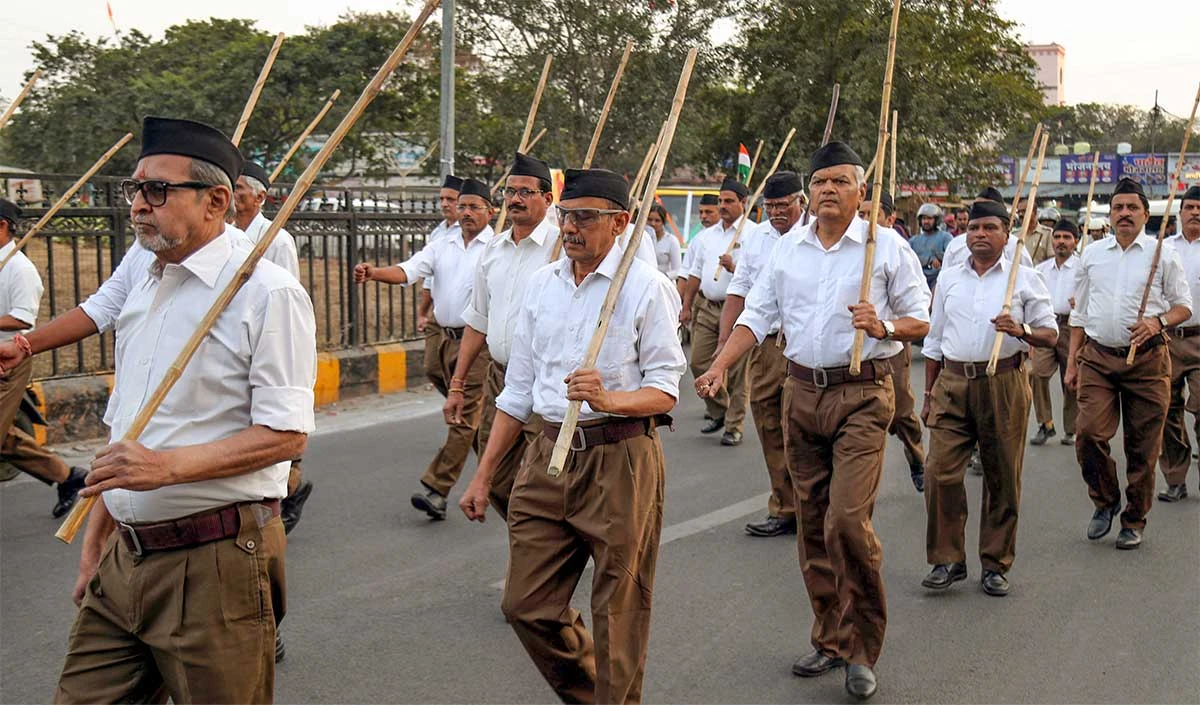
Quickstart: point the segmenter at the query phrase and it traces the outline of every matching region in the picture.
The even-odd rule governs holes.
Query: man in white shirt
[[[745,185],[733,178],[725,178],[719,196],[720,221],[698,234],[689,249],[696,249],[684,294],[680,323],[691,326],[691,370],[697,378],[708,369],[717,352],[720,330],[721,311],[740,251],[740,243],[734,247],[732,255],[727,254],[739,224],[744,218],[745,201],[749,194]],[[725,428],[720,444],[734,446],[741,444],[750,386],[745,374],[747,359],[741,356],[731,368],[727,391],[724,386],[716,395],[705,397],[708,420],[701,430],[702,434],[710,434]],[[695,308],[695,320],[691,317],[693,304]]]
[[[96,454],[83,495],[101,495],[88,520],[74,596],[80,607],[54,701],[63,703],[143,701],[164,689],[174,702],[269,702],[273,699],[275,630],[285,608],[284,529],[278,517],[291,459],[301,455],[313,423],[313,388],[316,366],[315,321],[309,296],[295,279],[271,262],[261,262],[215,323],[204,341],[136,442],[123,440],[145,402],[248,254],[232,243],[223,225],[243,159],[219,130],[191,121],[146,117],[141,152],[133,178],[122,183],[140,248],[141,273],[117,284],[121,308],[113,311],[111,292],[93,307],[92,299],[19,340],[0,344],[0,363],[7,371],[32,354],[69,344],[102,330],[116,329],[116,376],[106,415],[114,442]]]
[[[781,322],[789,373],[784,392],[787,417],[785,447],[797,498],[801,567],[814,616],[811,640],[814,650],[792,665],[794,674],[810,678],[846,664],[845,689],[860,700],[874,695],[877,685],[873,667],[881,652],[886,623],[881,547],[870,521],[881,475],[887,430],[894,411],[894,396],[889,376],[904,341],[919,339],[927,333],[930,294],[919,264],[903,238],[892,229],[877,228],[869,302],[858,301],[869,225],[856,215],[866,190],[862,159],[846,144],[832,141],[815,152],[811,158],[809,193],[816,218],[778,241],[767,266],[752,290],[732,334],[710,369],[696,380],[697,393],[711,397],[721,386],[732,363],[767,336],[776,320]],[[849,369],[851,348],[856,329],[866,331],[861,372],[853,375]]]
[[[255,247],[272,223],[262,212],[270,182],[270,175],[263,166],[247,160],[235,185],[234,199],[235,215],[233,222],[245,235],[238,239],[248,249]],[[286,230],[281,227],[264,254],[264,258],[285,269],[299,281],[300,276],[297,251],[294,239]]]
[[[489,222],[494,209],[488,185],[473,179],[464,179],[457,202],[460,230],[429,245],[405,262],[391,267],[377,267],[369,263],[356,264],[354,275],[356,282],[378,281],[389,284],[412,285],[422,278],[434,277],[433,312],[441,337],[436,350],[438,365],[449,384],[446,392],[462,394],[464,398],[460,420],[447,426],[447,439],[421,478],[422,490],[411,497],[412,505],[436,520],[445,520],[447,495],[456,482],[472,449],[478,454],[482,450],[477,438],[482,409],[483,389],[491,359],[485,350],[477,357],[464,378],[454,378],[454,370],[467,323],[463,315],[472,297],[476,266],[493,235]]]
[[[972,205],[965,237],[971,254],[966,263],[941,272],[934,294],[930,330],[925,343],[926,393],[922,415],[931,432],[927,471],[927,561],[934,567],[921,584],[938,591],[966,578],[965,527],[968,511],[963,479],[971,451],[978,443],[984,474],[979,546],[982,590],[990,596],[1007,596],[1009,589],[1008,574],[1014,559],[1030,394],[1023,366],[1029,347],[1053,348],[1058,334],[1049,293],[1035,269],[1013,263],[1002,256],[1008,235],[1008,212],[1003,205],[983,198]],[[996,333],[1004,334],[994,376],[986,372]],[[1004,312],[1004,299],[1013,266],[1019,266],[1009,312]]]
[[[448,382],[440,366],[439,353],[442,337],[439,327],[433,317],[434,302],[432,292],[434,282],[432,277],[426,277],[423,282],[419,296],[417,318],[417,332],[425,335],[423,367],[426,378],[443,397],[448,396]],[[443,238],[461,233],[458,220],[457,202],[463,179],[453,175],[446,175],[439,192],[439,208],[443,219],[427,236],[425,246],[427,247]]]
[[[787,376],[787,360],[778,341],[778,326],[776,322],[761,345],[756,346],[750,351],[747,372],[750,382],[750,404],[768,473],[770,490],[765,520],[748,523],[743,529],[749,536],[770,537],[796,533],[795,492],[787,466],[782,424],[783,414],[783,389]],[[721,316],[719,347],[724,345],[745,305],[745,301],[768,261],[775,244],[798,223],[805,206],[802,178],[794,172],[781,170],[768,178],[763,191],[763,204],[769,220],[743,232],[740,258],[728,289]]]
[[[964,263],[969,255],[966,239],[961,237],[957,237],[952,239],[945,251],[942,266],[945,269]],[[985,199],[1004,205],[1003,197],[998,190],[993,187],[986,187],[975,200]],[[1014,235],[1010,234],[1004,252],[1004,257],[1011,261],[1016,252],[1019,239]],[[1032,267],[1034,263],[1027,249],[1023,248],[1021,254],[1021,264]]]
[[[1169,406],[1171,368],[1165,338],[1169,331],[1190,319],[1193,302],[1179,254],[1172,245],[1164,243],[1142,318],[1139,310],[1156,250],[1156,239],[1145,234],[1144,228],[1149,219],[1149,203],[1139,182],[1123,177],[1115,187],[1109,208],[1115,236],[1090,244],[1081,255],[1075,289],[1076,304],[1070,319],[1072,339],[1065,382],[1077,386],[1078,404],[1076,455],[1096,509],[1086,531],[1090,541],[1106,537],[1121,506],[1120,485],[1109,442],[1123,421],[1127,485],[1116,548],[1137,549],[1141,544],[1148,511],[1154,499],[1154,465],[1161,451],[1164,420]],[[1132,366],[1125,361],[1131,346],[1137,351]]]
[[[57,456],[38,444],[36,440],[14,423],[33,373],[32,360],[27,359],[13,368],[3,368],[4,378],[0,380],[0,431],[3,444],[0,448],[0,456],[11,465],[49,485],[56,485],[57,499],[51,513],[53,517],[60,518],[70,510],[84,484],[87,469],[69,467]],[[29,331],[36,321],[44,286],[36,267],[23,252],[14,252],[16,229],[22,210],[10,201],[0,198],[0,262],[10,258],[0,271],[0,341],[8,341]]]
[[[1185,411],[1193,415],[1193,428],[1200,439],[1200,316],[1194,312],[1184,324],[1168,331],[1170,338],[1168,345],[1171,362],[1171,397],[1164,427],[1162,453],[1159,460],[1161,469],[1168,486],[1158,494],[1158,500],[1170,503],[1187,498],[1186,478],[1192,462],[1191,446],[1185,424]],[[1200,291],[1200,186],[1193,185],[1185,192],[1180,201],[1179,222],[1179,234],[1167,240],[1179,254],[1190,287]],[[1188,399],[1183,400],[1186,386]]]
[[[674,330],[681,303],[673,286],[650,264],[634,259],[617,299],[608,331],[594,368],[580,368],[623,252],[614,243],[629,221],[627,181],[619,175],[602,169],[567,170],[558,210],[566,257],[539,270],[528,284],[493,430],[478,470],[459,504],[469,519],[482,521],[486,515],[491,477],[532,413],[545,419],[544,430],[526,454],[508,506],[509,564],[501,608],[543,677],[564,702],[639,703],[649,638],[653,584],[661,529],[665,460],[655,426],[670,422],[667,413],[675,406],[686,361]],[[570,400],[583,402],[569,459],[556,477],[546,471]],[[590,557],[595,565],[591,594],[595,640],[570,601]]]
[[[708,193],[701,195],[698,205],[698,218],[700,225],[700,232],[715,225],[720,221],[719,208],[719,199],[717,194]],[[699,231],[691,238],[683,252],[682,259],[682,265],[676,280],[679,293],[682,299],[686,286],[688,277],[695,258],[696,250],[694,246],[699,236]],[[695,309],[694,305],[688,316],[694,317]]]
[[[1052,246],[1054,257],[1036,265],[1050,293],[1057,326],[1060,332],[1056,345],[1049,348],[1036,347],[1031,350],[1032,368],[1031,383],[1035,413],[1039,426],[1037,433],[1030,443],[1036,446],[1043,445],[1056,434],[1053,419],[1053,409],[1050,394],[1050,380],[1057,371],[1064,396],[1063,410],[1064,435],[1060,444],[1075,446],[1075,423],[1078,409],[1075,391],[1063,383],[1070,349],[1069,320],[1079,259],[1075,253],[1078,242],[1078,228],[1073,222],[1063,219],[1052,228]]]
[[[666,229],[668,213],[665,207],[660,204],[656,203],[651,206],[647,221],[648,226],[654,233],[654,247],[658,269],[673,282],[679,277],[682,265],[681,258],[681,250],[679,240]]]
[[[893,388],[895,396],[895,411],[888,433],[895,436],[901,441],[910,471],[910,478],[917,492],[924,492],[925,455],[921,423],[917,415],[911,381],[912,344],[907,342],[903,346],[903,351],[895,362],[892,377]],[[894,200],[889,193],[884,191],[880,198],[879,224],[892,229],[896,219]],[[873,203],[873,192],[869,189],[865,201],[859,206],[859,217],[868,221]],[[966,226],[964,221],[963,232]]]
[[[460,388],[485,343],[491,359],[484,388],[482,416],[478,434],[478,448],[485,448],[496,414],[495,401],[502,391],[527,285],[536,271],[545,265],[559,235],[557,220],[545,217],[553,202],[551,171],[546,162],[516,152],[504,190],[511,227],[492,239],[481,255],[475,271],[472,293],[463,315],[467,325],[452,377]],[[490,498],[492,505],[502,518],[506,518],[508,502],[516,472],[527,448],[541,432],[541,419],[532,414],[511,448],[501,459],[491,479]],[[456,391],[449,395],[444,406],[444,417],[448,424],[460,423],[465,405],[464,391]]]

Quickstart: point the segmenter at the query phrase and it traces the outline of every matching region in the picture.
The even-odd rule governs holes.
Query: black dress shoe
[[[1060,441],[1061,444],[1065,446],[1071,446],[1075,445],[1075,434],[1071,433],[1066,433]]]
[[[845,681],[845,688],[848,694],[860,700],[866,700],[873,696],[877,689],[877,680],[872,668],[866,665],[858,664],[848,664],[846,668]]]
[[[1126,550],[1131,550],[1139,548],[1142,542],[1142,534],[1140,530],[1129,528],[1123,528],[1119,531],[1115,545],[1117,549]]]
[[[1039,446],[1044,445],[1048,439],[1056,435],[1056,431],[1052,425],[1041,424],[1039,427],[1034,437],[1030,442],[1032,445]]]
[[[289,534],[300,519],[303,508],[313,489],[313,484],[306,480],[301,483],[293,494],[283,499],[281,509],[281,517],[285,530],[285,534]]]
[[[275,643],[275,663],[280,663],[284,658],[286,654],[285,648],[278,627],[277,628]]]
[[[784,518],[768,515],[764,521],[748,523],[745,527],[746,534],[758,537],[772,537],[797,533],[797,523],[795,518]]]
[[[829,671],[844,665],[844,660],[836,656],[830,656],[819,650],[814,651],[800,658],[792,667],[793,674],[802,677],[813,677],[821,675]]]
[[[1000,597],[1007,596],[1010,588],[1009,583],[1005,575],[995,571],[985,570],[983,574],[981,582],[983,591],[988,595]]]
[[[743,441],[743,433],[739,431],[726,431],[723,435],[720,442],[724,446],[739,446]]]
[[[981,476],[984,474],[981,460],[978,448],[976,448],[972,453],[968,466],[968,470],[972,475]]]
[[[71,467],[68,478],[57,484],[57,501],[52,510],[52,517],[60,518],[70,511],[76,502],[78,493],[85,485],[87,470],[81,467]]]
[[[910,477],[913,485],[918,493],[923,493],[925,488],[925,470],[923,464],[917,463],[910,464]]]
[[[701,434],[712,434],[724,427],[724,419],[722,416],[721,418],[711,419],[701,428]]]
[[[424,493],[417,493],[412,496],[411,500],[412,504],[415,508],[425,512],[431,519],[438,520],[444,520],[446,517],[447,502],[445,497],[435,491],[427,489]]]
[[[1089,540],[1097,540],[1102,538],[1110,532],[1113,519],[1119,511],[1120,507],[1120,502],[1108,507],[1101,508],[1096,510],[1087,528],[1087,536]]]
[[[946,589],[956,582],[966,579],[968,575],[964,561],[950,564],[936,564],[922,582],[923,587],[938,590]]]
[[[1168,485],[1166,490],[1158,494],[1158,500],[1169,503],[1176,502],[1185,499],[1188,495],[1186,484],[1179,484],[1177,485]]]

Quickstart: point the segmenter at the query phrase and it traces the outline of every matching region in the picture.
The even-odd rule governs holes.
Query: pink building
[[[1066,104],[1064,82],[1065,48],[1055,43],[1049,44],[1034,44],[1026,45],[1025,49],[1037,64],[1036,79],[1043,93],[1044,103],[1048,105],[1062,106]]]

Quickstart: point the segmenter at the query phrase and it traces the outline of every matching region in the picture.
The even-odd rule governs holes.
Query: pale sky
[[[1200,78],[1200,43],[1194,40],[1200,21],[1200,9],[1187,3],[1146,0],[1132,4],[1113,0],[999,0],[1000,14],[1019,23],[1023,40],[1039,43],[1055,42],[1066,47],[1065,89],[1067,102],[1103,102],[1126,103],[1148,108],[1153,105],[1157,88],[1161,105],[1172,114],[1186,118]],[[272,32],[300,33],[306,24],[329,24],[348,8],[358,11],[381,11],[405,5],[395,0],[207,0],[197,3],[165,0],[111,0],[117,26],[123,29],[137,27],[157,38],[169,25],[210,16],[256,18],[259,28]],[[28,44],[49,34],[61,34],[74,29],[93,37],[112,33],[106,13],[105,0],[4,0],[0,21],[0,95],[12,98],[21,89],[23,73],[33,66]],[[946,42],[970,40],[947,37]]]

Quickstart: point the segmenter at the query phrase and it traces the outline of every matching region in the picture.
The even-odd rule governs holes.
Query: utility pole
[[[454,0],[442,0],[441,84],[440,105],[440,174],[443,179],[454,171],[454,156],[455,152],[454,139],[455,117],[454,113],[455,63],[455,21],[454,16],[455,4]]]

